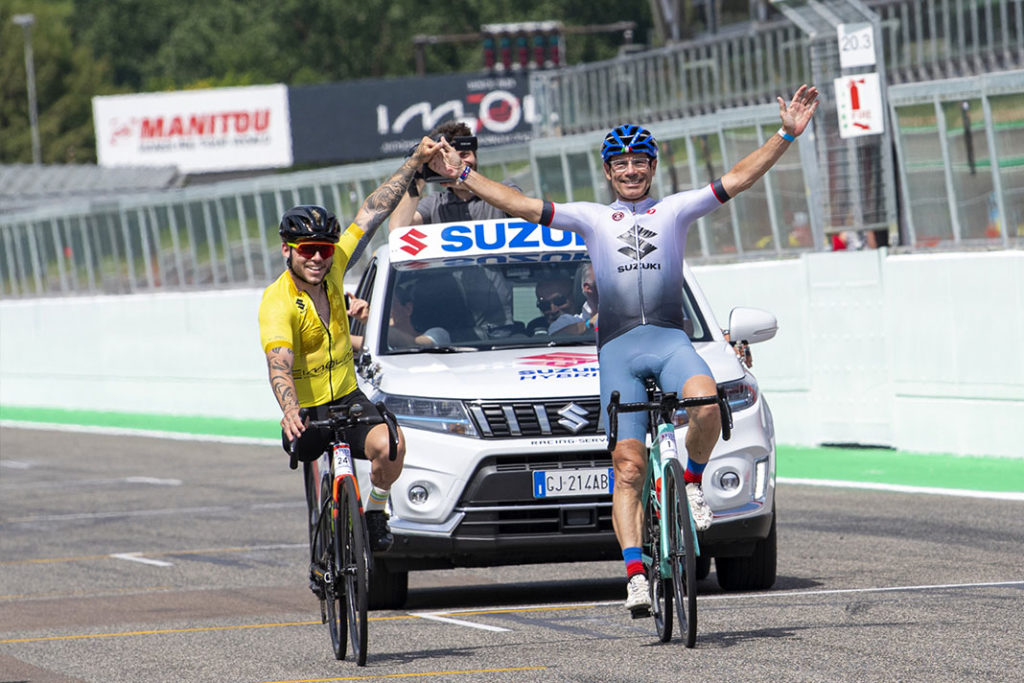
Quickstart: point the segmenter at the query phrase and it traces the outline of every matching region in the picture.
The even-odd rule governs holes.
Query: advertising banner
[[[452,74],[433,76],[357,81],[293,87],[289,91],[295,163],[339,163],[402,156],[437,124],[453,119],[466,122],[477,137],[481,147],[529,140],[531,135],[532,101],[528,94],[528,76],[490,76],[475,74]]]
[[[292,165],[292,145],[288,106],[288,91],[285,85],[271,85],[100,97],[93,97],[93,112],[99,166],[107,167],[130,166],[176,166],[182,173],[196,173],[286,167]]]

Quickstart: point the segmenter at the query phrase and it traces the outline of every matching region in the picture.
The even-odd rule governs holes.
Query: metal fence
[[[773,0],[772,4],[787,13],[785,17],[728,27],[720,33],[609,61],[531,74],[531,87],[539,119],[536,126],[541,135],[554,136],[608,128],[627,120],[656,121],[712,112],[724,108],[770,102],[813,77],[810,46],[817,41],[835,41],[834,25],[855,12],[867,20],[862,10],[877,16],[880,27],[881,63],[885,64],[887,79],[893,84],[942,79],[1024,68],[1024,0]],[[835,19],[824,23],[809,19],[815,15]]]
[[[698,222],[687,241],[687,257],[694,261],[775,256],[829,247],[828,235],[834,230],[879,228],[892,234],[892,243],[919,250],[948,245],[1024,246],[1024,69],[951,80],[945,76],[971,69],[1022,65],[1022,0],[925,0],[885,2],[867,2],[877,13],[872,22],[886,46],[884,69],[896,84],[886,89],[890,124],[884,137],[840,140],[835,131],[835,108],[822,107],[812,133],[802,136],[763,180],[723,209]],[[852,0],[789,1],[791,24],[756,25],[742,36],[723,36],[626,59],[537,76],[535,96],[542,103],[557,83],[560,98],[570,91],[570,126],[545,103],[541,128],[558,122],[560,135],[535,138],[530,144],[481,150],[481,170],[492,178],[512,178],[526,193],[558,201],[611,199],[597,152],[603,127],[626,120],[650,121],[663,146],[654,191],[660,196],[706,183],[721,174],[774,133],[779,123],[776,104],[742,105],[772,99],[808,74],[821,82],[838,73],[834,26],[864,7]],[[263,286],[281,271],[276,223],[284,209],[302,202],[331,206],[343,221],[353,218],[362,200],[400,164],[398,159],[121,197],[117,200],[69,201],[24,213],[0,215],[0,298]],[[920,83],[903,82],[928,76],[944,79]],[[609,97],[595,96],[604,87]]]

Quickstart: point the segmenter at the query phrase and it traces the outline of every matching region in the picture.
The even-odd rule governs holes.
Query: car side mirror
[[[729,318],[729,339],[735,342],[745,342],[752,344],[769,340],[775,336],[778,330],[777,318],[772,314],[761,309],[746,307],[736,307],[731,312]]]

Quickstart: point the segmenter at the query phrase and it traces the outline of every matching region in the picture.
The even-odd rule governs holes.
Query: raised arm
[[[391,177],[366,198],[353,221],[369,235],[392,213],[406,193],[415,172],[435,155],[442,144],[424,137],[414,152]]]
[[[733,197],[749,188],[773,166],[790,146],[791,142],[780,134],[774,134],[759,148],[741,160],[722,176],[722,185],[728,195]],[[797,137],[805,130],[818,106],[818,90],[812,86],[802,85],[796,92],[788,106],[781,97],[777,98],[782,122],[781,130],[793,138]]]
[[[447,141],[442,140],[442,153],[436,155],[430,163],[432,169],[439,174],[456,179],[456,183],[462,184],[488,204],[498,208],[510,215],[519,217],[534,223],[539,223],[544,206],[543,200],[527,196],[506,185],[490,179],[469,167]]]

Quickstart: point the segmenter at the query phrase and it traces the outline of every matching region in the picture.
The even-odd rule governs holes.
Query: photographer
[[[407,194],[398,205],[389,221],[389,230],[407,226],[460,221],[508,218],[508,214],[486,203],[471,191],[449,179],[443,179],[428,170],[428,174],[439,181],[448,180],[441,183],[444,191],[421,197],[427,183],[422,172],[417,174]],[[442,136],[458,151],[463,163],[475,170],[478,164],[477,153],[477,139],[466,124],[458,121],[449,121],[435,127],[429,134],[430,139],[439,140]],[[504,184],[521,193],[521,188],[506,180]]]
[[[389,231],[409,226],[452,222],[509,218],[509,214],[485,202],[465,187],[426,168],[416,175],[408,191],[392,214],[389,223]],[[512,292],[508,284],[500,274],[486,266],[470,271],[460,272],[460,285],[480,333],[489,336],[496,327],[504,327],[512,322]],[[477,139],[465,123],[457,121],[448,121],[437,126],[428,134],[431,139],[438,141],[443,137],[458,153],[464,165],[477,169]],[[429,182],[440,182],[444,190],[425,197],[421,195]],[[508,180],[502,183],[520,193],[522,189]]]

